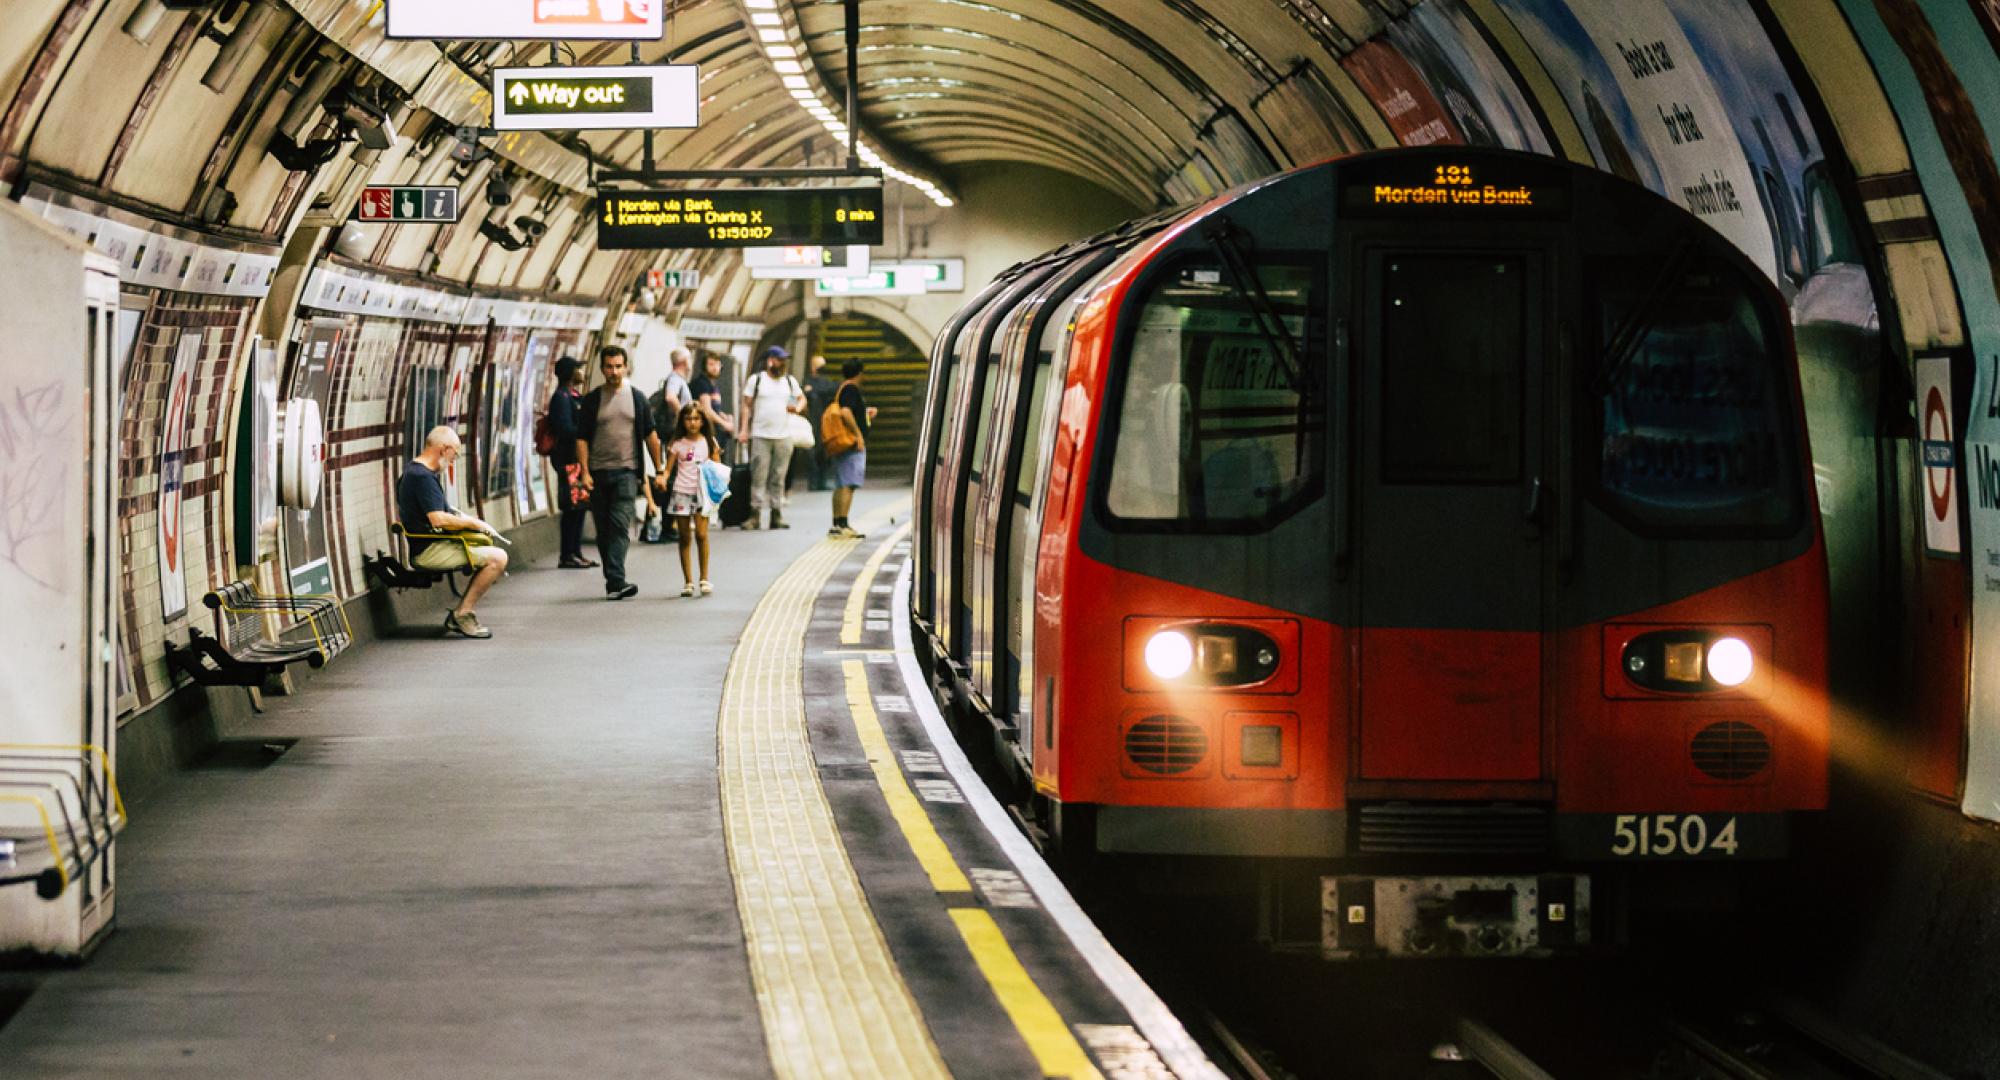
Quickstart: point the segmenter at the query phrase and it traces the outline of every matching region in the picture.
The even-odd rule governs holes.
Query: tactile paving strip
[[[815,599],[855,543],[827,541],[805,554],[770,588],[752,616],[729,666],[719,721],[720,778],[726,837],[752,974],[774,1072],[783,1080],[813,1077],[945,1077],[950,1076],[891,955],[845,850],[816,772],[803,713],[802,660],[805,634]]]

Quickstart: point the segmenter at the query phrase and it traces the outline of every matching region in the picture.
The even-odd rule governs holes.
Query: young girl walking
[[[672,462],[665,512],[678,526],[680,559],[686,583],[680,595],[684,597],[696,596],[697,585],[691,562],[691,547],[698,544],[700,568],[699,593],[705,597],[714,591],[708,578],[710,561],[707,516],[703,511],[701,491],[703,463],[720,458],[720,447],[708,428],[699,404],[682,408],[667,453]]]

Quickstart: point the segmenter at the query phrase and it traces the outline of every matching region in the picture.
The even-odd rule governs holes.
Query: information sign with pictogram
[[[387,0],[385,32],[391,39],[455,40],[659,40],[664,34],[663,0]]]
[[[375,186],[364,188],[357,209],[357,219],[368,222],[456,223],[459,219],[459,189],[451,186]]]

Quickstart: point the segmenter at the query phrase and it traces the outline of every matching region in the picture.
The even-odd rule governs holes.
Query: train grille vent
[[[1129,760],[1144,770],[1163,775],[1176,775],[1189,771],[1201,763],[1208,751],[1208,735],[1203,725],[1184,718],[1171,716],[1152,716],[1132,725],[1125,734],[1125,751]]]
[[[1513,804],[1467,804],[1397,802],[1360,806],[1357,845],[1359,854],[1538,854],[1549,848],[1550,814],[1545,807]]]
[[[1709,777],[1724,781],[1738,781],[1750,779],[1764,770],[1771,760],[1772,748],[1765,734],[1752,725],[1739,721],[1721,721],[1702,728],[1694,737],[1690,746],[1691,759],[1696,768]]]

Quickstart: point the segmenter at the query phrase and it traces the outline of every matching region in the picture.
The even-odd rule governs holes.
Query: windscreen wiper
[[[1648,286],[1639,303],[1633,307],[1606,342],[1604,360],[1591,384],[1591,393],[1602,396],[1622,375],[1636,353],[1639,343],[1655,326],[1658,310],[1665,300],[1669,287],[1680,280],[1695,252],[1695,243],[1683,241],[1669,256]]]
[[[1261,335],[1277,356],[1292,389],[1304,398],[1311,397],[1306,381],[1301,347],[1279,314],[1257,275],[1252,272],[1238,237],[1241,231],[1224,217],[1217,215],[1201,225],[1201,235],[1220,260],[1236,291],[1248,301]]]

